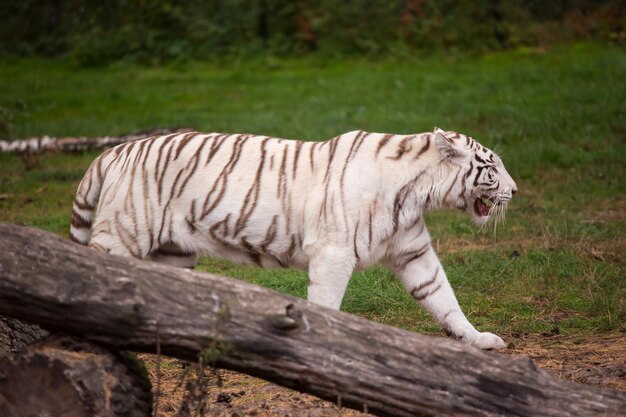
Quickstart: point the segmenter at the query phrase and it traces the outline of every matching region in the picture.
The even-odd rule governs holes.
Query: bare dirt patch
[[[216,376],[209,373],[203,378],[198,378],[196,371],[184,370],[188,364],[181,361],[161,357],[160,391],[157,417],[189,416],[233,417],[242,416],[277,417],[295,416],[312,417],[364,417],[370,415],[341,407],[340,404],[327,401],[264,381],[247,375],[229,371],[218,370],[220,382]],[[141,354],[139,358],[145,361],[153,387],[153,392],[157,391],[157,357],[153,355]],[[198,386],[204,386],[205,390],[197,390]]]
[[[580,383],[626,391],[626,333],[620,332],[607,334],[578,336],[562,336],[549,332],[541,335],[519,335],[512,337],[508,347],[505,352],[514,355],[523,355],[531,357],[541,367],[560,378]]]
[[[161,358],[160,375],[160,391],[157,417],[190,416],[212,416],[227,417],[248,416],[271,417],[301,416],[308,417],[364,417],[368,414],[339,407],[340,399],[335,403],[330,402],[242,374],[228,371],[218,371],[221,379],[221,387],[217,375],[207,372],[203,380],[187,368],[188,364],[174,359]],[[550,332],[542,334],[512,335],[507,338],[509,345],[501,354],[530,356],[538,365],[559,378],[585,384],[626,391],[626,333],[620,332],[579,336],[565,336]],[[141,354],[140,358],[145,361],[155,390],[157,386],[157,356]]]

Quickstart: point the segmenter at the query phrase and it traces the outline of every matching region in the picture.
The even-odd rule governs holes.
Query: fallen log
[[[82,417],[100,416],[115,417],[150,417],[152,408],[151,386],[146,374],[137,369],[138,364],[132,358],[108,351],[88,342],[61,335],[54,335],[44,340],[30,345],[14,359],[0,361],[0,416],[49,416]]]
[[[154,352],[159,341],[161,353],[192,361],[200,359],[216,366],[246,373],[350,407],[383,416],[617,416],[626,414],[626,393],[575,384],[559,380],[538,368],[528,357],[515,358],[476,349],[450,339],[420,335],[376,323],[348,314],[327,309],[238,280],[99,253],[44,231],[0,223],[0,313],[39,324],[49,329],[60,330],[121,349]]]
[[[61,138],[46,136],[17,140],[0,140],[0,151],[10,153],[21,153],[36,154],[48,152],[82,152],[94,149],[102,149],[114,146],[131,141],[143,139],[148,137],[173,133],[181,133],[193,131],[189,128],[178,128],[166,129],[156,129],[119,136],[83,137],[63,137]]]

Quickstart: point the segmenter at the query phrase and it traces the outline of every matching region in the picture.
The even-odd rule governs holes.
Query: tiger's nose
[[[511,192],[514,196],[516,194],[517,190],[516,186],[515,188],[514,186],[511,190]]]

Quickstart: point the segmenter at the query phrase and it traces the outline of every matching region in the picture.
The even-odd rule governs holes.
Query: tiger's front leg
[[[346,248],[327,246],[314,252],[309,262],[309,278],[307,294],[308,301],[327,307],[338,310],[340,307],[349,281],[355,266],[355,259],[350,249]]]
[[[430,238],[424,229],[422,234],[408,239],[408,244],[387,258],[387,266],[394,271],[404,287],[435,319],[448,334],[466,343],[482,349],[499,349],[505,346],[504,341],[496,335],[488,332],[478,332],[462,312],[444,271],[430,243]]]

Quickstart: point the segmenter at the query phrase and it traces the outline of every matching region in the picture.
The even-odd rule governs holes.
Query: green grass
[[[527,49],[466,59],[441,56],[402,62],[340,61],[307,59],[257,62],[223,68],[207,63],[152,68],[115,66],[97,69],[76,69],[61,61],[24,60],[0,62],[0,129],[13,138],[47,134],[55,136],[119,134],[153,127],[190,126],[203,131],[249,132],[312,140],[324,139],[352,129],[404,133],[426,131],[436,126],[465,132],[500,151],[520,190],[510,207],[506,227],[478,232],[467,217],[455,212],[432,213],[427,219],[433,240],[464,311],[479,328],[504,334],[548,331],[558,325],[563,334],[626,329],[626,270],[624,266],[626,247],[626,156],[626,54],[622,49],[582,43],[542,52]],[[81,177],[96,153],[76,155],[53,154],[26,161],[15,155],[0,154],[0,221],[27,224],[67,235],[72,197]],[[441,332],[386,269],[377,267],[355,274],[348,289],[342,309],[379,321],[417,331]],[[205,259],[200,269],[236,277],[300,297],[306,294],[306,273],[289,270],[261,270]]]

